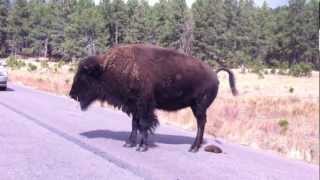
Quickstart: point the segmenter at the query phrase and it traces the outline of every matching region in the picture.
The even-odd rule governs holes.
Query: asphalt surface
[[[151,148],[146,152],[138,152],[133,148],[126,148],[122,146],[129,135],[131,127],[131,119],[122,113],[97,107],[90,107],[88,111],[81,112],[78,104],[68,97],[58,96],[20,86],[9,84],[9,91],[0,91],[0,179],[6,180],[61,179],[114,179],[118,180],[126,179],[193,180],[207,179],[212,180],[294,180],[319,180],[319,166],[309,164],[299,161],[289,160],[268,152],[258,151],[239,145],[231,144],[222,140],[206,136],[206,144],[214,144],[222,148],[224,153],[216,154],[206,152],[202,149],[197,153],[189,153],[188,149],[193,140],[195,133],[164,125],[160,126],[150,140]]]

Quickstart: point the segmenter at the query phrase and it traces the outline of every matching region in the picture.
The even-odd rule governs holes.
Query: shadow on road
[[[15,90],[11,88],[7,88],[4,90],[1,89],[0,91],[3,92],[10,92],[15,91]]]
[[[81,133],[79,134],[81,135],[91,139],[92,138],[107,138],[122,141],[126,141],[128,138],[130,134],[130,132],[119,131],[103,130],[92,130],[94,131],[89,131]],[[169,144],[191,144],[194,140],[194,138],[185,136],[171,135],[157,134],[155,134],[150,136],[150,144],[158,143]]]

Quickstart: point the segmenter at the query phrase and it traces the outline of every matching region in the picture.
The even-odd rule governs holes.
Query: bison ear
[[[98,65],[100,64],[94,64],[96,65],[91,65],[83,66],[83,68],[88,75],[92,76],[97,78],[100,77],[103,72],[103,70],[102,66]]]

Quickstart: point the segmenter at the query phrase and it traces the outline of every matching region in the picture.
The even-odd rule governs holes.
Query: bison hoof
[[[191,147],[189,150],[189,152],[191,152],[195,153],[199,151],[199,147]]]
[[[132,142],[127,142],[122,146],[129,148],[135,147],[136,145],[136,143]]]
[[[139,146],[136,150],[136,151],[143,152],[147,151],[148,150],[148,146],[146,145],[143,145]]]

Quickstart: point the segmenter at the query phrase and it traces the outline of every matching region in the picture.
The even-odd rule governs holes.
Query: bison
[[[154,45],[133,44],[129,45],[121,45],[111,48],[106,54],[88,57],[80,62],[70,91],[70,97],[80,102],[81,110],[86,110],[91,103],[96,100],[105,101],[132,116],[132,130],[130,135],[124,146],[129,147],[135,147],[137,144],[137,137],[138,131],[141,135],[141,139],[138,143],[137,151],[146,151],[148,147],[148,134],[153,132],[159,123],[154,111],[157,109],[168,111],[175,111],[183,108],[190,107],[197,121],[197,135],[189,151],[194,152],[198,151],[203,141],[203,135],[207,118],[206,113],[207,109],[217,96],[219,83],[217,76],[218,71],[226,71],[229,75],[229,82],[233,95],[237,94],[234,75],[228,68],[221,68],[214,71],[205,63],[197,59],[172,49],[162,48]]]

